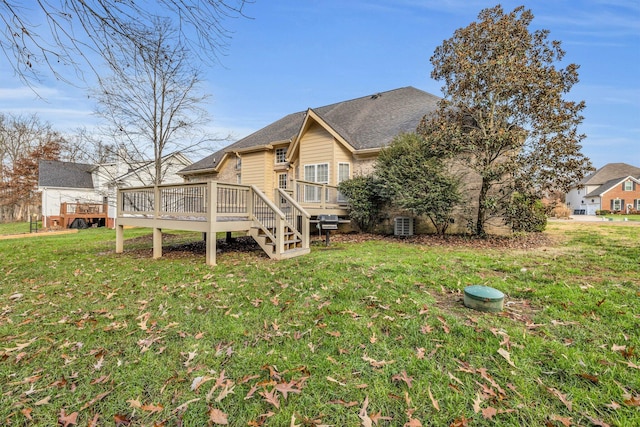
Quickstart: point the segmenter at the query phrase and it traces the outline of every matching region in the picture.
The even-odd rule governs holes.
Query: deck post
[[[162,229],[154,227],[153,230],[153,259],[162,258]],[[155,220],[159,219],[160,214],[161,198],[160,188],[156,185],[154,185],[154,218]]]
[[[162,229],[160,228],[155,228],[154,226],[153,231],[153,257],[154,259],[161,258],[162,256]]]
[[[205,244],[206,248],[206,264],[212,266],[216,266],[216,232],[217,210],[217,183],[213,181],[208,181],[207,186],[207,204],[206,209],[207,227],[206,240]]]
[[[117,220],[116,223],[116,253],[123,253],[124,231],[124,226],[117,224]]]
[[[308,218],[304,215],[300,215],[301,223],[301,232],[300,230],[302,237],[302,248],[309,248],[310,242],[310,222]]]
[[[285,252],[284,247],[284,220],[281,216],[276,214],[276,230],[274,231],[276,234],[276,245],[278,258]]]

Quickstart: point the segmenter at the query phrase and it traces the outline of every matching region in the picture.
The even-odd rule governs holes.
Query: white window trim
[[[285,164],[286,162],[286,155],[287,151],[288,151],[286,147],[279,147],[274,150],[274,161],[276,165]],[[281,150],[283,150],[283,157],[282,161],[279,161],[278,158],[278,152]]]
[[[613,211],[619,211],[623,210],[622,201],[622,200],[618,198],[612,200],[613,202]],[[617,208],[616,206],[617,204]]]
[[[625,181],[623,187],[623,191],[633,191],[633,182],[631,181]],[[627,188],[628,185],[631,188]]]
[[[340,182],[351,179],[351,163],[347,162],[340,162],[338,163],[337,172],[336,182],[339,186]],[[341,180],[340,174],[340,170],[342,165],[346,165],[348,168],[348,173],[346,178],[342,179]],[[347,200],[346,196],[339,192],[338,191],[337,198],[338,202],[347,202]]]
[[[303,165],[303,171],[304,181],[313,182],[319,184],[328,184],[329,182],[331,172],[329,163],[318,163],[316,164],[307,164]],[[313,187],[309,185],[304,185],[304,198],[305,202],[317,203],[321,201],[322,194],[321,193],[321,189],[317,187]],[[318,181],[318,166],[326,166],[327,170],[326,177],[326,181]],[[313,168],[313,180],[309,180],[307,177],[307,168]]]
[[[327,184],[329,183],[330,173],[331,173],[329,163],[318,163],[316,164],[305,164],[303,168],[305,181],[314,182],[320,184]],[[327,168],[326,181],[319,181],[318,178],[318,167],[320,166],[324,166],[325,164]],[[311,181],[307,180],[306,169],[308,167],[313,167],[314,169],[314,181]]]
[[[285,190],[288,188],[288,175],[285,171],[285,173],[278,173],[277,176],[277,188],[279,188]],[[284,186],[285,187],[281,186],[281,178],[284,177]]]

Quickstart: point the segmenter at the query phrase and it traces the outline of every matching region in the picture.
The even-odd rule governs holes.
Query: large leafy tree
[[[457,206],[461,199],[459,188],[459,180],[449,172],[440,152],[435,152],[433,148],[438,146],[437,142],[422,137],[414,133],[397,135],[390,145],[381,151],[375,164],[375,175],[379,181],[379,191],[382,196],[400,208],[408,210],[418,216],[425,216],[429,218],[439,234],[444,234],[448,227],[452,218],[452,210]]]
[[[423,120],[417,131],[424,135],[436,135],[435,139],[441,143],[439,150],[451,154],[477,174],[478,178],[477,199],[478,209],[474,227],[476,235],[486,234],[485,226],[490,219],[498,217],[504,219],[504,214],[514,192],[537,194],[548,189],[566,189],[570,183],[580,180],[591,168],[590,162],[581,152],[580,142],[585,136],[579,133],[577,128],[583,119],[581,112],[585,107],[584,102],[577,102],[564,98],[574,84],[578,82],[578,65],[570,64],[563,68],[556,67],[565,55],[560,42],[548,40],[549,30],[530,31],[529,27],[534,17],[531,11],[521,6],[506,14],[500,5],[480,11],[477,22],[455,31],[453,36],[436,49],[431,59],[433,67],[432,78],[443,82],[444,97],[437,114]]]

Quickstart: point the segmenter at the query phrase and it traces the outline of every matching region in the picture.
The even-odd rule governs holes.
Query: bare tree
[[[139,34],[135,43],[125,43],[106,52],[106,60],[111,72],[110,76],[99,79],[100,89],[98,95],[98,114],[108,121],[110,133],[119,148],[120,161],[153,159],[155,163],[153,184],[161,184],[163,177],[162,160],[165,155],[178,150],[186,152],[206,140],[205,136],[197,133],[200,125],[205,124],[207,117],[205,110],[201,107],[207,96],[199,94],[199,72],[192,64],[190,53],[182,43],[178,32],[173,30],[169,21],[157,18],[152,29],[134,27],[130,32]]]
[[[244,6],[252,0],[158,0],[147,2],[112,0],[48,0],[26,3],[22,0],[0,0],[0,49],[17,75],[27,83],[36,81],[46,72],[68,82],[75,79],[69,76],[69,67],[79,76],[87,66],[98,74],[91,59],[94,54],[99,55],[124,42],[137,43],[137,34],[130,31],[132,25],[152,28],[157,16],[166,17],[179,28],[180,36],[193,51],[201,52],[202,59],[217,61],[224,53],[231,35],[224,25],[226,19],[244,16]]]
[[[61,151],[66,147],[66,141],[58,132],[54,131],[49,123],[43,122],[35,115],[23,116],[0,115],[0,220],[5,221],[25,220],[32,213],[36,213],[39,209],[40,201],[36,193],[38,177],[38,161],[42,159],[55,160],[60,158]]]

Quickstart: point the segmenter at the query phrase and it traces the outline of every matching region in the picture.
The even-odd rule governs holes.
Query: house
[[[101,164],[91,164],[46,160],[40,160],[39,165],[38,189],[42,195],[43,227],[75,227],[82,228],[91,225],[114,227],[116,192],[116,188],[143,186],[152,184],[154,175],[154,162],[147,161],[139,162],[116,162]],[[172,153],[163,158],[163,183],[182,183],[182,178],[176,173],[192,162],[181,153]]]
[[[640,168],[624,163],[610,163],[590,174],[574,186],[565,196],[565,202],[567,206],[574,215],[595,215],[597,211],[604,210],[627,213],[640,210]]]
[[[437,111],[440,98],[412,87],[404,87],[287,115],[250,135],[179,171],[185,182],[181,185],[118,189],[116,232],[116,253],[124,251],[124,229],[129,226],[153,228],[153,257],[162,257],[162,231],[168,229],[202,232],[205,236],[206,264],[216,265],[216,242],[218,233],[245,233],[252,236],[270,258],[282,259],[303,255],[310,252],[309,236],[316,228],[309,225],[314,222],[320,223],[321,215],[335,215],[347,222],[348,210],[347,200],[338,192],[338,185],[345,180],[372,172],[379,152],[401,133],[415,132],[423,117]],[[403,216],[394,223],[397,229],[413,231],[413,218]],[[468,173],[466,190],[472,200],[475,192],[479,192],[472,173]],[[466,221],[456,221],[455,227],[464,229]],[[471,202],[463,208],[470,213],[475,208]]]
[[[287,190],[313,216],[325,214],[347,215],[346,201],[337,191],[338,183],[357,175],[365,175],[372,171],[375,160],[381,149],[389,144],[396,135],[405,132],[414,132],[423,117],[436,110],[440,98],[412,87],[405,87],[287,115],[254,133],[191,165],[179,172],[188,182],[199,182],[211,179],[221,182],[248,185],[254,185],[270,198],[274,198],[276,189]]]

